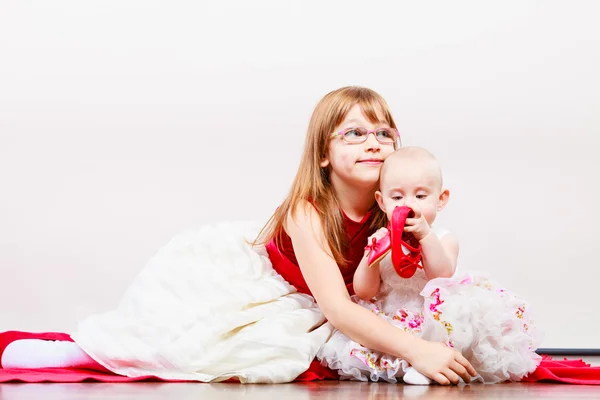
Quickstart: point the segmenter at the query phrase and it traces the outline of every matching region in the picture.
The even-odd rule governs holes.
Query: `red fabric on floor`
[[[167,381],[153,376],[147,376],[131,378],[115,374],[91,370],[68,368],[20,369],[0,369],[0,383],[7,382],[27,382],[31,383],[48,382],[60,382],[65,383],[89,381],[106,382]],[[577,384],[600,385],[600,367],[592,367],[581,360],[554,360],[548,356],[544,356],[538,368],[531,374],[523,379],[523,382],[559,382],[571,384]],[[0,358],[6,346],[14,340],[27,339],[60,340],[73,341],[69,335],[62,333],[35,333],[15,331],[0,332]],[[327,368],[320,365],[317,361],[313,361],[309,369],[297,378],[295,382],[305,382],[332,379],[337,379],[337,374]]]
[[[150,376],[132,378],[114,374],[104,373],[97,371],[69,368],[44,368],[42,369],[0,369],[0,383],[12,382],[41,383],[39,382],[67,383],[71,383],[87,381],[111,383],[145,381],[165,381],[158,378]]]
[[[572,384],[587,385],[600,385],[600,367],[593,367],[582,360],[554,360],[548,356],[543,356],[543,359],[538,367],[534,372],[523,379],[523,382],[556,382]]]

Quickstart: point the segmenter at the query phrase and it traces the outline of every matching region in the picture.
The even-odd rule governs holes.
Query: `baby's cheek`
[[[381,147],[381,155],[384,159],[395,151],[394,147],[386,145]]]
[[[389,200],[385,201],[384,199],[384,205],[385,207],[388,220],[391,220],[392,218],[393,212],[396,205],[396,202],[392,200]]]

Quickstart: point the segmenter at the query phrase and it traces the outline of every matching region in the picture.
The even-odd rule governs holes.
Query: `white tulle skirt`
[[[535,370],[542,358],[534,352],[542,337],[533,324],[528,304],[516,295],[503,289],[496,283],[482,275],[467,275],[460,278],[439,278],[427,282],[421,291],[419,299],[413,299],[405,304],[390,304],[390,299],[381,298],[375,301],[367,302],[353,298],[356,302],[372,311],[399,328],[430,341],[442,342],[460,351],[471,363],[479,375],[473,380],[485,383],[496,383],[504,381],[516,381]],[[398,382],[410,365],[404,360],[377,352],[361,346],[336,329],[328,342],[322,347],[317,355],[322,364],[337,370],[342,379]],[[396,311],[383,313],[383,309]]]
[[[229,222],[206,226],[178,235],[154,256],[136,278],[115,310],[92,316],[80,322],[72,337],[91,357],[113,372],[127,376],[153,375],[165,379],[178,379],[214,382],[235,378],[248,383],[276,383],[289,382],[308,369],[318,350],[326,341],[333,331],[311,296],[299,293],[273,270],[265,248],[252,248],[245,240],[253,240],[261,227],[258,223]]]

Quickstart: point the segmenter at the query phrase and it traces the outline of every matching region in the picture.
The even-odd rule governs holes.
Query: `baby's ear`
[[[379,190],[375,192],[375,197],[378,204],[381,210],[385,213],[386,213],[386,211],[383,202],[383,198],[381,193]]]
[[[448,189],[443,189],[440,194],[439,196],[438,203],[438,211],[440,211],[444,209],[448,202],[449,201],[450,193]]]

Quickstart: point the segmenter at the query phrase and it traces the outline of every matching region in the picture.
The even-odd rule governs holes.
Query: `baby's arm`
[[[440,277],[450,277],[454,274],[457,262],[458,254],[458,241],[456,237],[449,233],[439,239],[431,227],[418,207],[413,207],[414,217],[406,219],[404,231],[412,233],[419,242],[421,246],[421,251],[423,268],[428,279],[434,279]]]
[[[379,290],[380,284],[380,273],[379,262],[377,262],[370,268],[368,264],[368,257],[369,251],[365,249],[365,253],[358,266],[353,278],[353,287],[356,295],[361,299],[367,301],[372,299],[376,295]],[[387,228],[382,228],[369,237],[368,242],[370,244],[373,238],[380,239],[387,233]]]
[[[440,277],[451,277],[455,271],[457,263],[459,249],[458,240],[453,234],[449,233],[438,239],[437,235],[431,230],[429,234],[420,240],[423,268],[428,279],[432,279]]]

